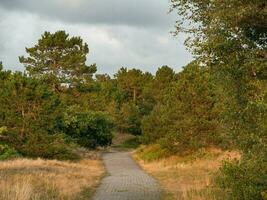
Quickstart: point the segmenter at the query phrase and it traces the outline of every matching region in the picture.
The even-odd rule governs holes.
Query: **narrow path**
[[[98,188],[94,197],[94,200],[160,200],[160,189],[155,179],[154,179],[144,172],[135,162],[132,158],[129,152],[116,152],[105,153],[103,156],[103,160],[107,170],[108,176],[103,179],[101,184],[99,188]]]

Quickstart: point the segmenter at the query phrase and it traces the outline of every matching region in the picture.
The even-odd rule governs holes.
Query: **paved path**
[[[132,158],[129,152],[113,152],[109,153],[104,153],[103,158],[108,174],[108,176],[103,179],[101,184],[99,188],[98,188],[94,197],[94,200],[160,200],[160,189],[156,181],[142,170],[135,162]]]

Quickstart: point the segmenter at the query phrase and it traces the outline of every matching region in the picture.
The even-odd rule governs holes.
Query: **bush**
[[[70,160],[77,159],[80,157],[74,153],[74,149],[75,145],[72,141],[67,141],[64,134],[55,134],[57,133],[50,134],[44,130],[40,129],[39,131],[34,132],[34,134],[25,135],[22,140],[16,132],[8,131],[3,135],[8,139],[4,143],[3,147],[4,145],[5,155],[10,155],[12,157],[16,156],[17,154],[28,157],[35,158],[42,157],[40,158],[51,159]]]
[[[236,200],[259,200],[266,199],[267,183],[267,156],[266,151],[262,150],[256,155],[243,155],[241,161],[229,162],[225,162],[220,172],[220,176],[218,178],[218,182],[221,187],[224,188],[225,192],[228,193],[229,199]]]
[[[1,144],[0,142],[0,160],[10,159],[15,158],[20,156],[17,151],[13,148],[12,148],[6,144]],[[0,140],[2,136],[3,137],[5,136],[3,136],[7,131],[7,127],[0,127]]]
[[[33,157],[34,158],[39,157],[47,159],[71,160],[74,160],[79,159],[79,155],[74,152],[75,147],[76,145],[71,140],[67,142],[66,136],[63,134],[53,134],[51,135],[43,133],[45,134],[40,133],[35,133],[34,137],[31,137],[27,138],[27,142],[17,148],[22,155],[29,157]]]
[[[15,158],[20,157],[20,156],[16,150],[12,148],[5,144],[0,144],[0,160],[12,159]]]
[[[151,161],[158,160],[165,157],[169,156],[170,154],[167,150],[162,148],[159,144],[153,144],[155,145],[146,146],[142,148],[138,149],[137,153],[142,160],[147,161]]]
[[[133,137],[135,138],[131,138],[125,141],[121,146],[121,147],[126,148],[132,149],[131,148],[133,149],[138,148],[139,144],[140,146],[139,138],[137,137]]]
[[[113,136],[112,133],[113,128],[113,124],[106,115],[100,112],[81,112],[73,113],[69,112],[74,108],[70,108],[66,114],[65,112],[64,123],[64,129],[65,133],[75,140],[76,140],[78,144],[84,147],[89,148],[95,148],[99,146],[105,147],[106,146],[111,145]]]

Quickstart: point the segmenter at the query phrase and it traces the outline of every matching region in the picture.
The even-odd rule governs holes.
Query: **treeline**
[[[71,37],[63,31],[52,33],[46,32],[34,47],[26,49],[28,57],[20,57],[20,62],[26,66],[26,73],[5,71],[0,71],[0,136],[1,140],[0,157],[16,156],[20,155],[24,156],[67,159],[76,157],[74,149],[78,146],[93,148],[110,145],[112,140],[112,132],[130,133],[138,136],[140,142],[146,144],[159,144],[162,156],[174,154],[188,154],[201,148],[216,147],[227,149],[238,149],[242,155],[240,160],[233,162],[226,162],[221,169],[218,181],[229,195],[229,199],[266,199],[267,193],[267,42],[267,25],[266,4],[264,0],[252,1],[231,0],[233,1],[171,0],[172,8],[183,18],[177,21],[177,34],[183,30],[190,35],[186,44],[195,56],[195,60],[190,63],[180,72],[176,73],[168,66],[160,67],[155,75],[136,69],[121,68],[114,76],[96,74],[96,65],[86,66],[86,55],[90,50],[80,37]]]
[[[45,32],[34,47],[26,48],[27,57],[23,56],[18,59],[25,67],[25,73],[19,72],[3,71],[2,66],[0,73],[0,103],[1,151],[0,158],[4,158],[16,156],[22,156],[65,159],[73,159],[77,157],[74,150],[78,146],[92,148],[111,145],[113,132],[128,133],[138,136],[140,143],[158,143],[170,153],[189,153],[200,148],[215,145],[227,146],[229,142],[225,138],[219,115],[223,112],[222,105],[218,99],[216,81],[209,68],[201,66],[195,61],[186,66],[182,72],[176,73],[169,66],[164,66],[158,69],[155,75],[136,69],[121,68],[112,78],[106,74],[96,74],[96,64],[86,66],[86,56],[89,51],[87,44],[79,37],[71,37],[62,30],[55,33]]]

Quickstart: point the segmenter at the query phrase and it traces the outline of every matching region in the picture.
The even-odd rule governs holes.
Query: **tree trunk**
[[[134,87],[133,94],[133,100],[135,104],[136,102],[136,89]]]

